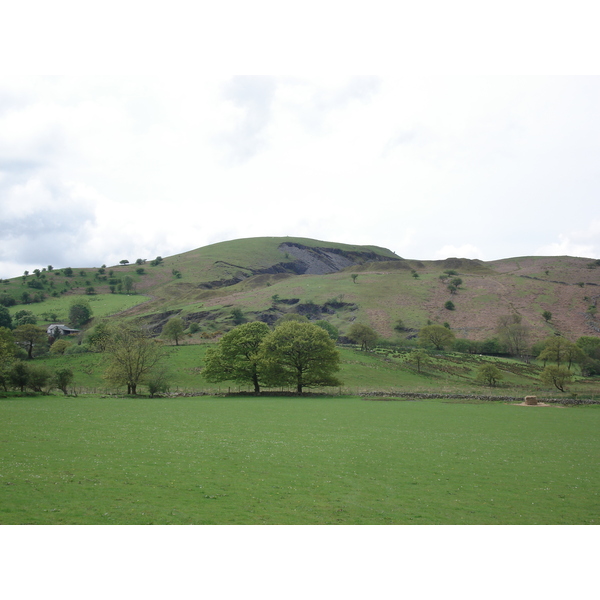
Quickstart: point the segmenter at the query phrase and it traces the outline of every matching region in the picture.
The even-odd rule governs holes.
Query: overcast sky
[[[600,256],[600,77],[594,74],[521,73],[444,73],[438,69],[407,69],[391,75],[350,75],[346,69],[330,68],[328,76],[298,75],[237,75],[231,64],[205,72],[189,69],[147,69],[156,52],[137,70],[117,73],[78,71],[77,75],[31,73],[32,59],[26,69],[0,77],[0,277],[11,277],[52,264],[55,268],[112,265],[123,259],[164,257],[220,241],[259,236],[302,236],[328,241],[384,246],[405,258],[436,259],[454,256],[486,260],[527,255]],[[46,55],[43,39],[39,44],[39,61]],[[437,48],[442,63],[446,49]]]

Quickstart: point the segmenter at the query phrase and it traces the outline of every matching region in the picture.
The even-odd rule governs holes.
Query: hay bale
[[[528,405],[536,405],[538,404],[536,396],[526,396],[525,399],[525,403]]]

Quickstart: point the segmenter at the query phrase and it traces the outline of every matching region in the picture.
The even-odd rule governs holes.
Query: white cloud
[[[541,246],[536,249],[535,254],[539,255],[554,256],[561,256],[565,255],[590,258],[596,258],[600,256],[600,219],[594,219],[587,228],[566,233],[560,233],[558,236],[558,241]]]
[[[487,260],[542,252],[598,254],[597,230],[582,227],[583,221],[597,219],[600,122],[596,108],[600,100],[599,78],[428,78],[202,77],[176,75],[122,79],[48,78],[9,80],[0,87],[0,198],[5,234],[12,237],[0,260],[0,275],[4,277],[51,263],[86,261],[82,266],[169,255],[225,239],[263,235],[299,235],[327,240],[385,246],[406,257],[424,259],[457,256]],[[53,235],[32,243],[34,232],[44,231],[53,221]]]

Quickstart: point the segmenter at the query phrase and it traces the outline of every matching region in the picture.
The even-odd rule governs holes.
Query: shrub
[[[56,355],[63,355],[70,345],[66,340],[60,339],[53,343],[49,350],[51,354]]]

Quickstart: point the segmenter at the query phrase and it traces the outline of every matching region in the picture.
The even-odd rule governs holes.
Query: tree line
[[[326,320],[310,321],[304,316],[289,313],[272,327],[262,322],[243,323],[243,313],[232,311],[232,320],[239,325],[222,336],[216,347],[208,350],[202,376],[210,383],[230,381],[250,386],[257,394],[262,388],[292,386],[301,394],[306,387],[342,385],[335,375],[339,369],[340,358],[335,343],[339,338],[342,342],[352,341],[364,351],[373,350],[381,341],[374,329],[363,323],[353,323],[344,338],[340,338],[338,329]],[[36,318],[28,311],[20,311],[11,318],[7,310],[0,306],[0,385],[37,391],[53,386],[64,391],[74,376],[65,372],[51,373],[43,366],[28,364],[31,359],[48,351],[52,354],[77,353],[91,350],[106,354],[105,380],[119,387],[126,387],[129,394],[136,394],[140,384],[146,385],[151,395],[168,390],[169,376],[166,358],[170,349],[139,327],[101,322],[75,344],[57,334],[49,337],[45,329],[36,325]],[[478,354],[487,344],[492,353],[503,351],[522,356],[529,352],[543,363],[542,381],[563,391],[572,377],[572,366],[578,364],[583,375],[600,375],[600,337],[584,336],[575,343],[555,334],[532,347],[528,346],[528,331],[517,314],[500,318],[497,329],[498,338],[481,342],[457,339],[449,326],[430,323],[418,331],[417,340],[421,349],[414,349],[408,356],[408,361],[416,366],[418,374],[430,361],[428,350],[437,352],[447,349]],[[93,317],[88,302],[79,300],[73,302],[69,310],[69,323],[82,328]],[[173,316],[163,327],[161,337],[177,345],[186,333],[184,320]],[[476,379],[482,383],[495,387],[502,378],[502,372],[492,364],[479,368]]]

